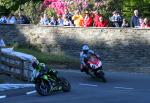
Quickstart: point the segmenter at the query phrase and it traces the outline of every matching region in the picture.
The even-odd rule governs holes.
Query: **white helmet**
[[[83,45],[82,48],[83,51],[89,50],[89,49],[88,45]]]

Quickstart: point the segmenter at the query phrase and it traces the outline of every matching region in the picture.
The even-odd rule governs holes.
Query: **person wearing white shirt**
[[[11,15],[9,18],[7,23],[10,24],[17,24],[17,21],[14,15]]]
[[[7,23],[7,19],[6,16],[1,16],[0,20],[0,24],[2,24]]]
[[[63,23],[64,26],[73,26],[72,22],[68,19],[65,17]]]
[[[45,14],[42,16],[41,17],[39,24],[42,25],[48,25],[49,23],[49,22],[48,18],[46,14]]]

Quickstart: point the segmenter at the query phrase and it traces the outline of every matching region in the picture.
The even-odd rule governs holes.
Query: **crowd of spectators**
[[[149,22],[148,18],[143,18],[139,17],[138,9],[134,11],[134,15],[132,16],[130,21],[127,21],[127,19],[123,17],[119,11],[114,11],[109,19],[105,19],[105,17],[97,11],[88,11],[84,12],[84,14],[79,11],[81,10],[77,10],[73,13],[69,12],[69,10],[65,10],[65,14],[63,15],[58,15],[57,17],[53,17],[55,16],[49,18],[47,15],[48,14],[43,14],[41,17],[39,24],[41,25],[62,26],[67,26],[84,27],[127,27],[142,28],[146,28],[150,27],[150,20]]]
[[[45,13],[41,15],[39,22],[40,25],[60,26],[66,26],[83,27],[121,27],[125,28],[126,27],[143,28],[150,28],[150,21],[146,17],[144,18],[140,17],[139,14],[138,10],[134,10],[134,14],[129,21],[124,17],[123,17],[119,11],[114,11],[111,16],[107,19],[101,14],[97,11],[85,11],[84,13],[79,10],[77,10],[73,13],[66,9],[63,15],[57,15],[57,17],[55,16],[48,17]],[[2,15],[0,19],[0,24],[29,24],[29,21],[26,16],[25,16],[20,13],[16,16],[11,14],[9,17]]]
[[[29,24],[29,22],[28,18],[20,13],[18,13],[18,15],[10,14],[8,17],[4,15],[3,14],[0,18],[0,24]]]

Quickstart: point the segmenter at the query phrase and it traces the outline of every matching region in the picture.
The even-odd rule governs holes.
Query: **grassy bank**
[[[21,47],[19,47],[14,50],[19,51],[25,53],[30,54],[34,56],[41,62],[45,63],[49,65],[64,65],[66,68],[66,66],[69,67],[74,67],[79,66],[79,58],[75,58],[71,56],[66,55],[68,54],[62,53],[56,53],[58,54],[54,53],[43,53],[39,51],[32,48],[28,49],[30,48],[23,47],[25,48]]]

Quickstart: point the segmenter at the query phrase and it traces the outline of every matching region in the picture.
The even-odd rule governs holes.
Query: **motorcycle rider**
[[[35,57],[32,62],[32,66],[35,70],[36,69],[37,72],[38,70],[39,74],[38,76],[42,76],[44,73],[48,73],[50,75],[57,76],[57,71],[53,70],[52,68],[48,68],[44,63],[39,63],[39,62]]]
[[[89,44],[84,44],[82,47],[80,54],[80,68],[81,72],[86,72],[88,75],[88,67],[89,65],[87,63],[88,60],[91,55],[94,55],[99,58],[99,55],[95,54],[93,50],[90,50],[89,46],[87,45]]]

